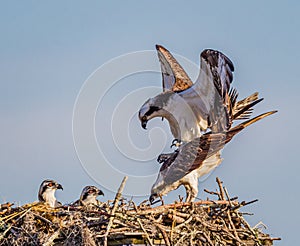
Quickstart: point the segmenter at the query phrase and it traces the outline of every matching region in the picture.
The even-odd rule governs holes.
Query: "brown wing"
[[[206,49],[201,53],[200,57],[202,58],[201,61],[201,66],[204,66],[209,67],[213,80],[214,85],[218,92],[221,97],[224,99],[230,88],[230,85],[233,79],[234,66],[230,59],[222,53],[218,51],[210,49]]]
[[[210,157],[217,152],[222,149],[225,143],[226,139],[226,133],[220,133],[212,134],[208,133],[203,135],[199,138],[195,138],[195,139],[181,146],[176,154],[175,158],[169,158],[163,165],[159,171],[164,174],[164,182],[167,184],[171,184],[177,181],[182,178],[189,173],[201,166],[204,160]]]
[[[192,147],[197,147],[197,153],[193,162],[187,164],[190,166],[188,172],[190,172],[194,170],[199,168],[205,160],[215,154],[223,148],[225,144],[226,138],[226,134],[224,133],[207,133],[209,134],[205,134],[200,138],[200,142],[198,139],[198,147],[197,144],[197,140],[193,140],[192,142],[196,141],[194,142],[196,143],[191,143],[195,146]],[[191,147],[191,149],[187,151],[193,151]]]
[[[163,83],[163,91],[172,91],[176,92],[178,91],[182,91],[192,86],[194,84],[193,83],[182,67],[167,49],[160,45],[156,45],[156,47],[158,54],[159,60],[161,64],[161,68]]]

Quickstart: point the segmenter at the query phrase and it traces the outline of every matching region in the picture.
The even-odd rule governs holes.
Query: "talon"
[[[175,144],[179,142],[179,140],[178,139],[174,139],[172,142],[172,144]]]
[[[162,163],[166,161],[170,156],[170,154],[160,154],[157,159],[158,164],[159,163]]]
[[[171,149],[174,145],[176,147],[180,147],[181,143],[182,144],[181,140],[177,139],[175,139],[172,141],[172,145],[170,147]]]

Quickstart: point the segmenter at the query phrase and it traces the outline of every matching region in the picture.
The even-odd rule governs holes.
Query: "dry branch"
[[[109,220],[109,222],[107,226],[106,232],[104,236],[104,246],[107,246],[107,237],[109,233],[109,231],[113,223],[115,212],[118,206],[118,203],[122,195],[123,190],[125,186],[125,184],[128,178],[126,175],[123,179],[121,184],[119,188],[115,198],[114,200],[113,207],[111,211],[111,216]]]

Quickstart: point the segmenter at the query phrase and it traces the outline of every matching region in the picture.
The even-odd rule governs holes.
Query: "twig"
[[[222,184],[222,182],[217,176],[216,181],[218,184],[220,191],[220,196],[221,200],[225,200],[224,190]]]
[[[244,218],[237,213],[237,215],[242,222],[249,231],[250,231],[256,238],[257,236],[255,232],[251,227],[244,219]]]
[[[105,235],[104,236],[104,246],[107,246],[107,237],[109,233],[109,231],[113,223],[114,217],[115,212],[118,206],[118,203],[121,197],[123,190],[125,186],[125,184],[128,178],[128,176],[125,176],[122,181],[115,198],[113,207],[111,211],[111,216],[109,220],[109,222],[107,226]]]
[[[232,221],[231,217],[230,212],[231,211],[227,210],[227,214],[229,222],[233,231],[234,235],[235,236],[237,241],[242,244],[244,244],[239,237],[233,222]]]
[[[211,241],[208,235],[204,232],[203,235],[209,244],[209,245],[214,246],[213,242]]]
[[[137,220],[141,228],[145,234],[147,239],[147,240],[151,246],[155,246],[152,244],[152,242],[147,232],[143,226],[139,218],[137,218]]]
[[[161,232],[166,245],[169,246],[171,246],[169,239],[166,232],[165,231],[162,227],[161,225],[157,224],[156,225],[156,226]]]
[[[81,244],[91,246],[96,246],[96,243],[93,238],[92,234],[87,226],[84,226],[81,231],[82,241],[84,242]]]
[[[52,245],[54,240],[60,235],[60,229],[59,229],[53,233],[49,238],[47,241],[48,242],[46,242],[41,245],[46,246],[50,246]]]
[[[204,189],[204,192],[209,193],[207,194],[215,195],[219,196],[219,193],[218,192],[210,191],[206,189]]]
[[[254,203],[258,201],[258,199],[253,200],[248,202],[243,201],[235,206],[232,207],[231,210],[235,210],[240,208],[241,207]]]
[[[13,224],[17,222],[25,216],[31,209],[30,207],[27,211],[26,211],[13,223],[1,234],[3,235],[0,235],[0,242],[2,240],[8,231],[12,228]]]
[[[12,203],[6,202],[8,203],[0,204],[0,210],[2,210],[10,208],[15,204],[13,203]]]
[[[172,213],[173,214],[168,214],[169,219],[171,216],[172,222],[172,223],[170,235],[171,243],[173,240],[173,231],[177,221],[176,220],[177,218],[176,213],[176,209],[175,207]]]
[[[175,204],[170,204],[153,208],[146,209],[139,212],[139,215],[144,215],[152,213],[164,212],[171,208],[187,207],[191,206],[192,203],[177,203]],[[209,205],[207,206],[216,205],[229,205],[229,202],[225,200],[219,201],[209,201],[203,200],[205,201],[201,201],[193,202],[194,205]],[[135,214],[135,211],[127,211],[127,214]],[[238,202],[233,202],[235,201],[231,202],[235,205],[238,205]]]
[[[224,191],[230,206],[231,207],[232,207],[232,203],[227,190],[226,187],[224,187]]]
[[[192,220],[193,218],[193,216],[190,217],[190,218],[185,221],[185,222],[180,224],[175,227],[175,229],[178,229],[184,226],[185,225],[189,224]]]
[[[53,225],[53,223],[47,219],[42,216],[39,215],[33,212],[30,213],[34,215],[34,217],[35,217],[51,225]]]

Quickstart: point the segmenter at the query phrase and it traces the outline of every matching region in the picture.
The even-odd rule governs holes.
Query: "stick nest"
[[[240,208],[256,201],[244,202],[238,202],[237,198],[230,198],[221,181],[217,178],[219,191],[205,191],[218,199],[201,201],[190,203],[177,202],[152,208],[146,201],[138,205],[131,200],[124,199],[121,195],[126,179],[122,183],[114,201],[108,201],[98,206],[83,207],[66,205],[52,210],[44,204],[38,203],[27,204],[19,207],[13,207],[13,204],[8,203],[0,205],[0,245],[120,245],[142,244],[153,245],[273,245],[273,240],[280,240],[280,238],[273,238],[262,232],[259,226],[252,228],[244,218],[245,213],[239,212]]]

